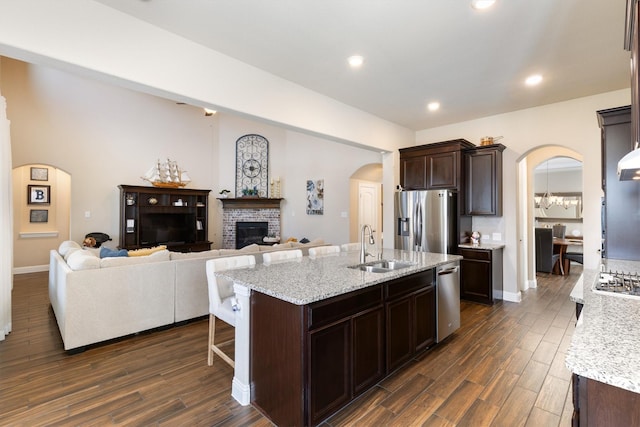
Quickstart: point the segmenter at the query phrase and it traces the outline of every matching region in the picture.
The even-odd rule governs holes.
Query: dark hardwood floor
[[[83,353],[68,356],[64,351],[54,316],[48,301],[47,273],[15,275],[13,295],[13,330],[0,345],[0,426],[66,425],[97,426],[107,425],[200,426],[271,426],[270,422],[251,406],[242,407],[230,396],[233,370],[217,357],[212,368],[207,365],[207,319],[164,330],[140,334],[89,349]],[[574,305],[567,297],[583,269],[577,264],[568,276],[542,275],[538,277],[538,288],[525,291],[521,304],[502,302],[492,307],[462,302],[462,328],[443,343],[424,353],[325,422],[324,426],[371,425],[478,426],[569,426],[572,409],[569,372],[563,364],[575,324]],[[232,329],[221,325],[216,335],[232,335]]]

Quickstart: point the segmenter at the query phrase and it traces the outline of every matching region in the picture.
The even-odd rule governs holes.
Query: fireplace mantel
[[[280,202],[284,199],[278,198],[240,197],[242,198],[217,198],[223,203],[223,208],[236,209],[280,209]]]

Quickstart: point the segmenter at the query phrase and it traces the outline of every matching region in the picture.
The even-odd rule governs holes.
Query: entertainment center
[[[211,190],[205,190],[119,185],[120,193],[120,248],[130,250],[161,245],[166,245],[169,250],[179,252],[195,252],[209,250],[212,242],[208,241],[208,197]]]

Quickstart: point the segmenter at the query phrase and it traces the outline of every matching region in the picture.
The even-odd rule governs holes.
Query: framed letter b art
[[[28,204],[50,204],[50,186],[46,185],[28,185]]]

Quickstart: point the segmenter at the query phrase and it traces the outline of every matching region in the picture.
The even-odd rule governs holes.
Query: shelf
[[[280,202],[285,199],[279,198],[261,198],[244,197],[240,198],[218,198],[222,203],[224,209],[280,209]]]

